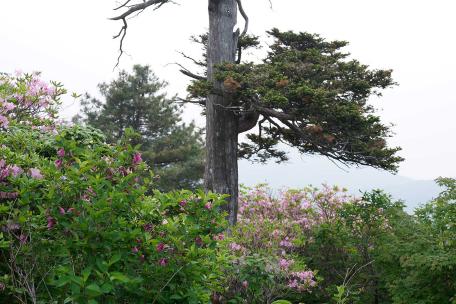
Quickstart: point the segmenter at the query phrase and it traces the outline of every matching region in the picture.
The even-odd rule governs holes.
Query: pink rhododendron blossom
[[[29,169],[30,175],[33,179],[43,179],[44,177],[41,173],[39,169],[35,168],[31,168]]]
[[[161,258],[158,262],[159,265],[162,266],[166,266],[168,264],[168,260],[165,258]]]
[[[231,244],[230,242],[229,248],[234,251],[240,251],[244,248],[242,246],[234,242],[232,242]]]
[[[284,239],[285,240],[280,241],[279,245],[282,247],[286,247],[289,248],[293,247],[293,244],[289,241],[288,237]]]
[[[49,216],[48,218],[47,216],[47,227],[49,230],[53,228],[56,224],[57,223],[55,219]]]
[[[62,159],[58,159],[56,160],[55,160],[54,164],[57,169],[58,167],[58,169],[62,167],[63,162]]]
[[[19,166],[15,165],[9,167],[11,174],[14,177],[16,177],[23,173],[23,171]]]
[[[279,267],[285,270],[289,268],[289,266],[294,262],[291,260],[287,260],[282,258],[282,259],[279,260]]]
[[[212,203],[211,202],[207,202],[204,206],[204,208],[208,209],[209,211],[212,207]]]
[[[149,223],[144,225],[143,226],[144,231],[148,232],[152,231],[153,227],[153,225]]]
[[[295,289],[298,288],[299,284],[297,280],[295,279],[293,279],[288,282],[288,287]]]
[[[161,243],[157,244],[156,249],[157,252],[161,252],[164,251],[164,250],[166,246],[164,243],[160,242]]]
[[[57,152],[57,156],[61,158],[63,158],[65,156],[65,152],[64,148],[60,148]]]
[[[133,155],[133,159],[132,161],[133,165],[137,165],[142,162],[142,160],[141,153],[137,152]]]
[[[203,239],[202,241],[201,236],[200,238],[199,236],[195,238],[195,244],[200,247],[203,245]]]
[[[0,126],[6,129],[9,127],[9,121],[7,117],[2,115],[0,115]]]
[[[218,240],[224,240],[224,234],[221,233],[213,236],[213,240],[217,241]]]
[[[12,103],[8,102],[3,102],[2,105],[3,109],[7,112],[14,110],[16,107],[16,105]]]
[[[28,240],[28,236],[24,234],[20,234],[19,239],[20,244],[22,244],[22,245],[26,244]]]

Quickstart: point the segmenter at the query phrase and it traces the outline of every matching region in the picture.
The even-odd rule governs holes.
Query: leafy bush
[[[440,178],[436,182],[444,188],[439,196],[416,211],[416,224],[413,231],[408,235],[407,239],[402,239],[402,243],[394,251],[399,257],[400,271],[393,274],[389,287],[394,303],[417,303],[421,304],[440,303],[456,303],[456,180],[449,178]]]
[[[220,260],[217,255],[217,237],[225,228],[224,214],[217,211],[224,198],[216,195],[184,191],[165,194],[156,191],[152,197],[144,194],[151,181],[143,177],[148,169],[141,156],[126,138],[118,146],[104,144],[102,134],[91,128],[59,126],[52,117],[42,118],[40,111],[34,112],[24,121],[14,113],[21,113],[22,101],[28,99],[30,88],[24,94],[9,81],[9,96],[2,100],[2,106],[10,102],[15,104],[14,112],[7,112],[8,124],[0,134],[0,260],[0,302],[11,303],[100,303],[171,303],[180,302],[193,303],[208,302],[212,291],[219,289],[218,282]],[[51,128],[39,128],[40,124]]]

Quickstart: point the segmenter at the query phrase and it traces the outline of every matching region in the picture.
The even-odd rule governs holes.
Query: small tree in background
[[[121,71],[117,79],[109,83],[103,83],[99,85],[100,93],[104,98],[104,102],[87,94],[82,101],[82,117],[78,115],[74,120],[83,122],[101,130],[106,134],[108,142],[115,143],[123,136],[127,128],[131,128],[140,135],[136,140],[136,144],[141,144],[141,151],[144,159],[159,177],[156,187],[164,191],[183,188],[192,189],[200,186],[204,168],[203,161],[203,144],[200,131],[192,124],[182,124],[180,106],[167,97],[162,91],[167,84],[157,78],[148,66],[134,65],[132,75],[125,71]]]

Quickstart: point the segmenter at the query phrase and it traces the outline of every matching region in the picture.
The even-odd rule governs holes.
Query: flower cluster
[[[303,291],[307,290],[312,287],[316,286],[317,282],[315,280],[315,274],[311,271],[302,271],[298,272],[292,272],[290,276],[290,278],[288,282],[288,287],[295,289],[299,291]]]
[[[16,72],[14,76],[3,74],[0,75],[0,128],[7,129],[13,124],[25,124],[45,131],[54,130],[57,117],[57,107],[60,103],[60,96],[67,93],[60,83],[53,82],[49,84],[40,78],[40,73],[25,74],[21,72]]]

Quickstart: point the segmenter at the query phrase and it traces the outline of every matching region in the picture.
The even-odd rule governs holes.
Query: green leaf
[[[88,285],[85,289],[87,292],[89,296],[95,297],[100,295],[103,294],[102,290],[100,288],[96,283],[91,283],[93,284]]]
[[[130,278],[129,278],[125,275],[123,273],[117,272],[114,272],[110,273],[110,280],[112,281],[116,280],[122,282],[122,283],[126,283],[130,282]]]
[[[84,285],[84,281],[83,278],[82,278],[78,276],[73,276],[71,277],[71,281],[72,281],[80,286],[83,286]]]
[[[98,268],[103,272],[107,272],[108,270],[108,264],[104,261],[97,260],[97,262],[96,263]]]
[[[107,282],[105,283],[101,286],[101,290],[106,294],[111,292],[114,288],[115,287],[111,284]]]
[[[63,276],[58,279],[58,280],[53,283],[54,286],[58,287],[62,287],[69,283],[71,280],[71,278],[67,276]]]
[[[120,260],[121,258],[121,254],[119,253],[115,254],[114,254],[109,261],[108,264],[110,266],[114,264]]]
[[[276,301],[275,301],[272,303],[270,304],[292,304],[292,302],[285,300],[278,300]]]
[[[86,282],[90,275],[92,270],[92,267],[90,266],[86,268],[82,271],[83,281]]]

